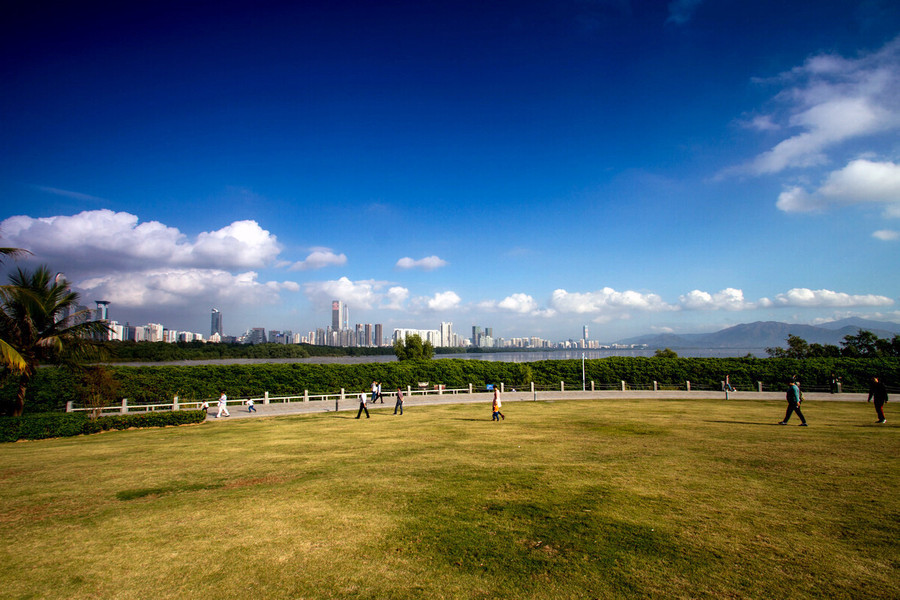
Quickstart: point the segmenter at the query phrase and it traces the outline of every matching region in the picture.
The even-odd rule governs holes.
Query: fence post
[[[309,397],[308,390],[306,389],[304,389],[304,402],[309,402]]]
[[[180,404],[179,403],[179,399],[178,395],[175,395],[173,399],[173,406],[172,410],[174,411],[178,411],[179,409]]]
[[[595,390],[595,383],[592,379],[591,381],[591,391],[594,392]]]
[[[758,381],[757,384],[758,392],[760,392],[760,394],[763,390],[763,383],[760,381]]]
[[[412,387],[413,386],[409,385],[407,387],[407,392],[406,397],[409,398],[411,397],[411,393]],[[470,394],[471,392],[471,383],[470,385]]]
[[[531,391],[533,394],[535,391],[535,384],[533,381],[530,383]]]
[[[438,384],[438,395],[443,395],[444,384]]]
[[[653,390],[654,392],[658,391],[658,383],[657,381],[653,381]]]
[[[66,406],[66,412],[68,413],[73,412],[73,401],[67,401]]]
[[[623,380],[621,380],[621,391],[626,391],[626,382]]]
[[[468,388],[469,391],[467,392],[471,395],[473,392],[473,384],[471,383],[469,383]]]
[[[501,393],[505,392],[505,384],[506,383],[502,382],[500,384],[500,389]]]
[[[564,381],[561,381],[560,384],[561,387],[560,388],[561,392],[564,392],[565,390],[565,385]]]
[[[838,394],[842,393],[842,382],[840,381],[838,381],[836,385],[837,391]]]
[[[267,405],[270,403],[269,400],[269,393],[270,392],[266,391],[264,393],[264,404]]]
[[[120,413],[121,412],[123,414],[127,414],[128,412],[128,403],[127,405],[128,400],[127,398],[123,398],[122,400]]]
[[[689,393],[691,390],[691,385],[690,381],[686,381],[686,389]]]
[[[344,392],[345,392],[344,388],[341,388],[339,397],[336,398],[335,411],[337,412],[339,409],[339,402],[344,399]]]

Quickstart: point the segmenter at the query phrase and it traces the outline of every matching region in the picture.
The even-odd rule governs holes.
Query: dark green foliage
[[[19,440],[33,440],[60,437],[70,437],[84,434],[97,433],[101,431],[135,428],[160,427],[204,422],[206,415],[201,411],[162,411],[129,415],[119,415],[103,416],[91,421],[86,414],[54,413],[27,415],[20,417],[0,417],[0,442],[13,442]]]
[[[527,389],[532,381],[539,387],[558,389],[560,381],[565,382],[567,389],[581,389],[582,361],[577,359],[512,363],[459,359],[428,360],[345,365],[292,363],[286,364],[170,366],[160,367],[107,367],[120,384],[118,392],[130,405],[169,403],[176,394],[184,402],[205,398],[214,400],[223,389],[230,397],[257,396],[267,391],[273,396],[301,395],[305,389],[312,395],[336,393],[342,388],[348,393],[368,391],[373,381],[380,381],[385,391],[410,386],[415,389],[420,382],[452,388],[466,388],[471,383],[475,390],[483,390],[488,383],[503,383],[508,388]],[[693,389],[719,390],[725,375],[729,375],[731,384],[740,390],[755,390],[761,381],[765,390],[779,389],[794,375],[799,377],[805,390],[827,390],[833,372],[842,379],[844,391],[865,391],[872,376],[881,376],[890,388],[900,383],[900,358],[813,358],[807,359],[610,357],[585,361],[586,379],[600,389],[617,388],[623,380],[630,386],[649,388],[652,384],[684,386],[685,381],[690,381]],[[28,392],[28,412],[62,411],[69,400],[80,406],[75,374],[65,369],[45,368],[39,370]],[[15,394],[15,385],[1,387],[2,401]]]

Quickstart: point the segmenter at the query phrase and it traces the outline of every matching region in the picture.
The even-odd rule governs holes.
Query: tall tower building
[[[375,347],[379,347],[382,345],[383,335],[383,324],[375,324],[374,335],[375,336],[374,343]]]
[[[343,303],[339,300],[334,300],[332,303],[332,331],[341,331],[341,319],[342,315]]]
[[[440,326],[440,345],[443,347],[447,347],[452,346],[452,322],[442,322]]]
[[[210,334],[211,336],[217,333],[219,334],[220,338],[223,336],[223,325],[222,316],[221,312],[217,309],[213,308],[211,312],[211,327]]]
[[[589,333],[588,326],[586,325],[584,326],[583,327],[583,340],[586,342],[589,338]]]

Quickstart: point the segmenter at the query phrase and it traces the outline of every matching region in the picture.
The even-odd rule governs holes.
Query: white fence
[[[183,400],[176,397],[170,402],[151,404],[129,404],[128,399],[124,397],[119,405],[96,408],[81,406],[77,407],[71,402],[67,403],[66,412],[97,411],[102,414],[121,414],[179,410],[199,410],[204,400]],[[644,390],[663,391],[667,390],[706,391],[696,386],[693,389],[690,381],[685,381],[683,386],[672,384],[659,384],[655,381],[650,384],[635,385],[622,381],[617,384],[609,384],[597,385],[592,381],[567,386],[565,381],[561,381],[558,386],[536,386],[532,381],[529,392],[556,390],[561,391],[587,391],[610,390],[624,391]],[[347,399],[355,401],[361,392],[351,392],[341,389],[339,393],[311,395],[305,389],[302,395],[271,396],[267,390],[262,396],[230,398],[226,401],[227,406],[243,405],[252,399],[254,403],[269,404],[303,402],[335,403],[336,408]],[[452,394],[472,394],[476,392],[472,383],[465,388],[446,388],[442,385],[431,385],[424,381],[416,387],[408,386],[405,391],[406,397]],[[389,391],[382,394],[387,398],[396,397],[396,391]],[[216,406],[217,398],[206,399],[212,409]],[[762,383],[758,381],[756,390],[743,390],[763,392]],[[480,388],[476,393],[482,393],[490,390]],[[505,385],[500,383],[501,392],[505,392]],[[717,391],[724,391],[724,386]]]

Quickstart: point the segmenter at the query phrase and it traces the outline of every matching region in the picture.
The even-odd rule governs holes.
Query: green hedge
[[[19,417],[0,417],[0,442],[12,442],[25,439],[32,440],[61,437],[67,437],[102,432],[100,431],[169,426],[204,422],[206,415],[203,411],[163,411],[129,415],[120,415],[102,416],[92,421],[85,413],[50,413],[26,415]]]
[[[373,380],[381,381],[385,391],[408,386],[416,388],[419,382],[444,385],[449,388],[465,388],[471,383],[476,389],[484,389],[485,384],[502,382],[509,388],[526,389],[532,381],[539,386],[557,387],[562,380],[569,387],[581,385],[582,360],[551,360],[523,363],[513,363],[460,359],[437,359],[429,361],[351,364],[279,364],[140,367],[114,366],[107,367],[120,383],[118,396],[129,398],[129,405],[171,402],[176,393],[184,402],[205,398],[214,399],[224,390],[231,397],[258,396],[267,391],[273,396],[287,395],[336,393],[342,388],[351,393],[370,389]],[[756,389],[757,382],[762,382],[765,389],[781,388],[790,377],[797,374],[806,389],[827,389],[831,372],[843,378],[844,391],[865,391],[870,377],[877,375],[884,378],[890,388],[900,383],[900,358],[821,358],[809,359],[751,358],[668,358],[611,357],[585,361],[586,379],[601,387],[617,387],[620,381],[639,386],[683,384],[690,380],[694,389],[717,389],[727,373],[733,386],[743,390]],[[29,390],[25,407],[26,413],[63,411],[68,401],[81,405],[74,374],[64,369],[41,368]],[[16,396],[14,382],[8,382],[0,390],[0,401],[8,403]]]

